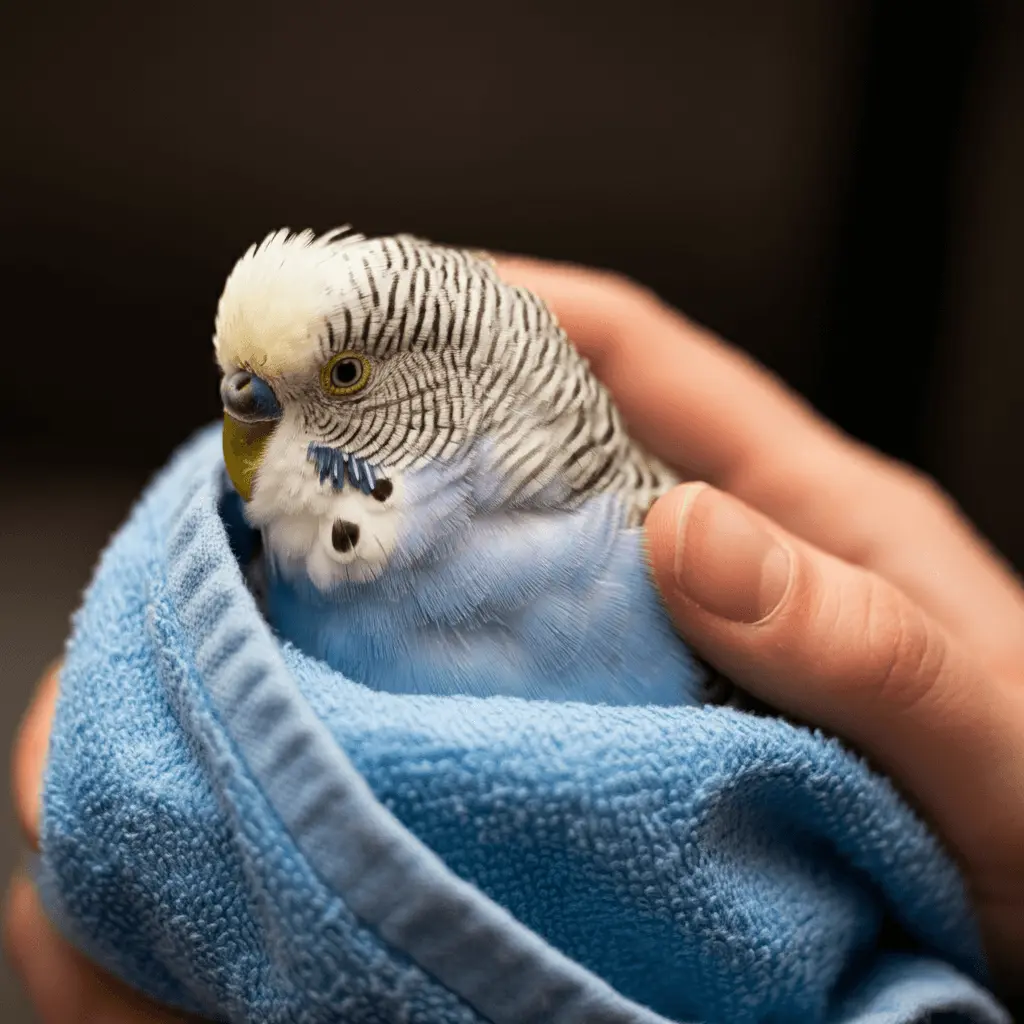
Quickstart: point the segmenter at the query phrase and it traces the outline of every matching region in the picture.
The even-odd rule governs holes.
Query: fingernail
[[[676,584],[683,594],[707,612],[734,622],[752,624],[767,618],[780,603],[789,585],[793,563],[789,551],[771,536],[739,501],[707,487],[693,488],[684,503],[677,522],[674,572]]]

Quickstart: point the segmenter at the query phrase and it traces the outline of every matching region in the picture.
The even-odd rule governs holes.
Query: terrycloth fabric
[[[237,520],[237,504],[225,496],[218,437],[212,430],[191,443],[147,493],[107,550],[75,625],[65,665],[44,794],[39,884],[54,920],[90,956],[158,999],[222,1021],[561,1024],[675,1021],[998,1022],[1008,1019],[979,985],[985,971],[960,880],[939,847],[886,783],[834,742],[782,722],[722,709],[603,706],[496,698],[405,696],[371,691],[274,640],[245,587],[227,524]]]

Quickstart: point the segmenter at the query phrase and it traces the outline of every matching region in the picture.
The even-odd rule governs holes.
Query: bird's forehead
[[[243,264],[239,265],[226,284],[218,309],[215,343],[218,360],[223,368],[243,366],[273,377],[302,372],[315,366],[319,358],[318,338],[330,314],[332,302],[322,276],[314,266],[290,266],[286,263],[275,267]]]
[[[275,316],[273,310],[247,309],[219,322],[217,334],[217,356],[222,368],[245,367],[267,377],[282,377],[305,372],[317,367],[319,360],[319,349],[317,343],[317,318],[313,316]]]
[[[250,249],[236,265],[226,283],[218,307],[215,347],[222,369],[245,367],[268,376],[299,374],[315,368],[330,351],[351,346],[372,351],[382,336],[394,347],[396,331],[403,336],[397,346],[414,348],[445,310],[450,325],[456,318],[455,306],[465,304],[474,327],[446,333],[447,345],[456,347],[477,334],[496,312],[497,281],[483,285],[485,262],[474,254],[435,246],[405,236],[369,240],[361,237],[316,239],[308,232],[296,236],[281,230]],[[401,325],[393,328],[400,311]]]

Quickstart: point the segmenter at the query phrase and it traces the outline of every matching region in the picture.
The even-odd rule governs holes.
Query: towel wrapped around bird
[[[716,704],[703,667],[675,633],[651,583],[641,543],[644,513],[676,478],[630,438],[611,400],[539,298],[503,283],[485,257],[412,239],[276,233],[248,251],[227,280],[215,335],[226,419],[190,441],[152,483],[104,554],[75,622],[63,669],[44,789],[37,881],[53,921],[90,957],[154,999],[217,1021],[551,1024],[688,1021],[915,1022],[1008,1020],[985,989],[985,966],[962,880],[937,841],[886,781],[836,741],[786,721]]]

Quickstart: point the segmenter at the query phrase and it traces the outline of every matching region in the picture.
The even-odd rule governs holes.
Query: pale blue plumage
[[[325,594],[308,582],[272,574],[266,601],[268,618],[282,636],[356,680],[393,693],[504,695],[615,704],[700,704],[702,672],[671,625],[649,576],[639,530],[625,528],[625,511],[614,495],[599,495],[571,512],[538,501],[529,510],[504,507],[485,447],[477,445],[456,464],[426,469],[406,476],[405,508],[396,548],[383,575],[372,581],[340,582]],[[321,480],[329,478],[331,463],[317,451]]]

